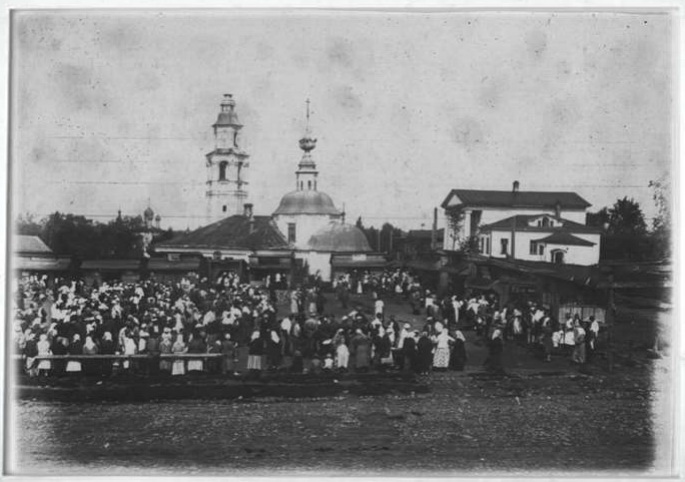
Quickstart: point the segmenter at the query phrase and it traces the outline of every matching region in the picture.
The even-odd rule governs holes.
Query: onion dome
[[[330,196],[322,192],[313,190],[300,190],[293,191],[284,195],[281,200],[279,206],[273,214],[278,215],[304,214],[325,215],[339,216],[341,213],[335,206]]]
[[[222,126],[227,126],[242,127],[242,126],[235,111],[235,107],[236,103],[231,94],[224,94],[224,98],[221,103],[221,109],[216,122],[213,127]]]
[[[147,221],[152,221],[154,218],[154,211],[148,206],[145,210],[143,214],[144,214],[144,219]]]
[[[327,226],[313,234],[308,242],[309,248],[315,251],[340,252],[348,252],[363,253],[372,251],[366,237],[362,231],[354,225],[332,222]]]

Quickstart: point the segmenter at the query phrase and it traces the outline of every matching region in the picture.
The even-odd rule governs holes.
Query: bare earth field
[[[620,353],[611,373],[605,360],[599,360],[582,374],[563,357],[548,365],[507,347],[508,377],[493,378],[481,371],[484,349],[474,344],[469,334],[467,371],[434,373],[420,381],[429,387],[429,393],[392,391],[384,395],[364,396],[343,391],[333,396],[300,399],[267,397],[233,400],[189,400],[136,403],[72,403],[17,399],[10,403],[15,412],[13,454],[16,473],[67,475],[163,474],[244,475],[305,474],[373,475],[492,474],[653,473],[658,440],[664,438],[664,429],[656,426],[651,410],[665,386],[654,382],[655,363],[664,379],[669,380],[668,362],[650,359],[641,347],[655,331],[644,326],[657,323],[655,313],[625,312],[627,320],[616,345],[635,344],[632,353]]]

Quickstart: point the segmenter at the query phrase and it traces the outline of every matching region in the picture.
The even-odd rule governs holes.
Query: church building
[[[251,277],[257,278],[272,271],[280,272],[289,271],[295,266],[302,266],[312,275],[317,274],[325,281],[330,281],[338,270],[382,268],[387,263],[383,256],[372,251],[364,233],[355,226],[345,223],[345,215],[337,208],[329,195],[319,189],[319,172],[311,153],[315,149],[317,140],[312,136],[309,124],[309,101],[307,101],[307,125],[303,138],[298,142],[303,154],[295,172],[295,189],[283,196],[276,210],[269,216],[255,216],[252,211],[252,204],[246,202],[248,196],[245,178],[249,155],[239,147],[238,135],[243,126],[239,122],[232,96],[227,93],[221,103],[221,110],[214,126],[215,149],[207,155],[208,181],[206,195],[208,225],[156,246],[156,251],[171,256],[196,254],[211,259],[216,263],[234,263],[250,269]]]

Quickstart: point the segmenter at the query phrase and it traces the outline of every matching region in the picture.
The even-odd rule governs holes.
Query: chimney
[[[434,209],[433,224],[432,223],[431,237],[431,250],[433,250],[437,249],[437,229],[438,213],[438,209],[436,206]]]
[[[243,215],[248,218],[252,218],[253,216],[253,204],[249,203],[245,203],[244,206],[244,211]]]
[[[557,219],[560,219],[561,217],[561,203],[557,200],[556,204],[555,205],[555,215]]]
[[[517,193],[519,190],[519,188],[520,184],[518,180],[515,180],[513,183],[513,187],[512,191],[513,193]]]

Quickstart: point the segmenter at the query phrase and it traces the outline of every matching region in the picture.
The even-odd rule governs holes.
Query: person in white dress
[[[39,342],[37,344],[38,356],[44,356],[51,355],[50,343],[49,343],[47,334],[41,334],[39,338]],[[38,373],[40,375],[47,375],[52,368],[52,364],[50,360],[40,360],[37,367]]]

